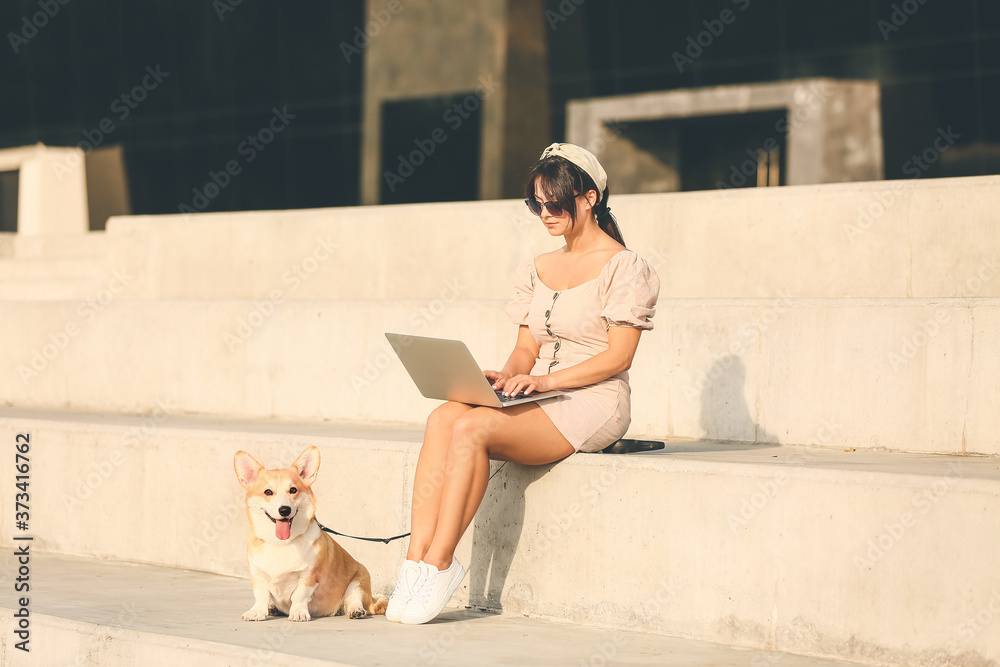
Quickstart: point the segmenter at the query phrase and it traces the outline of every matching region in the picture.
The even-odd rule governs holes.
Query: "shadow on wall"
[[[753,420],[746,398],[746,368],[741,357],[731,354],[720,358],[713,363],[707,374],[704,388],[701,394],[700,426],[703,430],[703,440],[749,445],[780,445],[778,437],[769,433]]]
[[[511,564],[522,535],[525,512],[525,494],[527,487],[548,473],[557,463],[544,466],[524,466],[511,463],[491,481],[481,505],[474,518],[470,571],[470,606],[475,609],[502,611],[502,595]],[[701,440],[690,442],[669,442],[665,450],[632,456],[660,456],[689,451],[733,450],[780,445],[779,439],[754,422],[745,396],[746,380],[746,367],[737,355],[727,355],[715,361],[707,374],[701,397],[700,425],[704,432]],[[602,454],[598,456],[628,456]]]
[[[470,567],[470,606],[475,609],[502,611],[501,598],[514,554],[517,548],[522,534],[525,511],[525,492],[528,486],[547,474],[556,463],[543,466],[526,466],[508,462],[505,469],[496,476],[489,486],[482,503],[475,516]]]

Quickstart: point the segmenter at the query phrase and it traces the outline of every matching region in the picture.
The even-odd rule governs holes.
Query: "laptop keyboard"
[[[525,393],[523,392],[513,396],[505,396],[502,390],[495,389],[496,397],[502,402],[507,402],[522,399],[527,397]]]

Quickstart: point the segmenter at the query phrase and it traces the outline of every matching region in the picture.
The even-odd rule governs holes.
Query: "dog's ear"
[[[311,446],[301,453],[292,466],[306,484],[311,486],[315,480],[317,476],[320,463],[320,452],[317,447]]]
[[[254,483],[263,467],[250,455],[243,451],[238,451],[234,458],[234,467],[239,481],[243,487],[248,487]]]

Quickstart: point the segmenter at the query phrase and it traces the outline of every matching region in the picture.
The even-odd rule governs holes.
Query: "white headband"
[[[577,145],[566,143],[553,143],[542,152],[540,159],[544,159],[553,156],[559,156],[568,160],[580,168],[591,177],[598,189],[598,202],[600,202],[607,185],[607,174],[597,158],[589,151]]]

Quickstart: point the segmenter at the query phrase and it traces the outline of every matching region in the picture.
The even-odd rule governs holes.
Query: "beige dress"
[[[569,289],[556,291],[549,288],[538,278],[533,259],[523,263],[515,272],[515,298],[508,304],[506,312],[514,324],[528,326],[539,348],[539,356],[529,374],[541,375],[571,367],[607,349],[609,326],[628,326],[647,330],[653,327],[651,320],[659,290],[659,279],[652,267],[632,251],[623,250],[609,260],[597,278]],[[631,422],[629,377],[627,370],[597,383],[567,390],[564,395],[537,403],[577,451],[599,451],[622,437]]]

